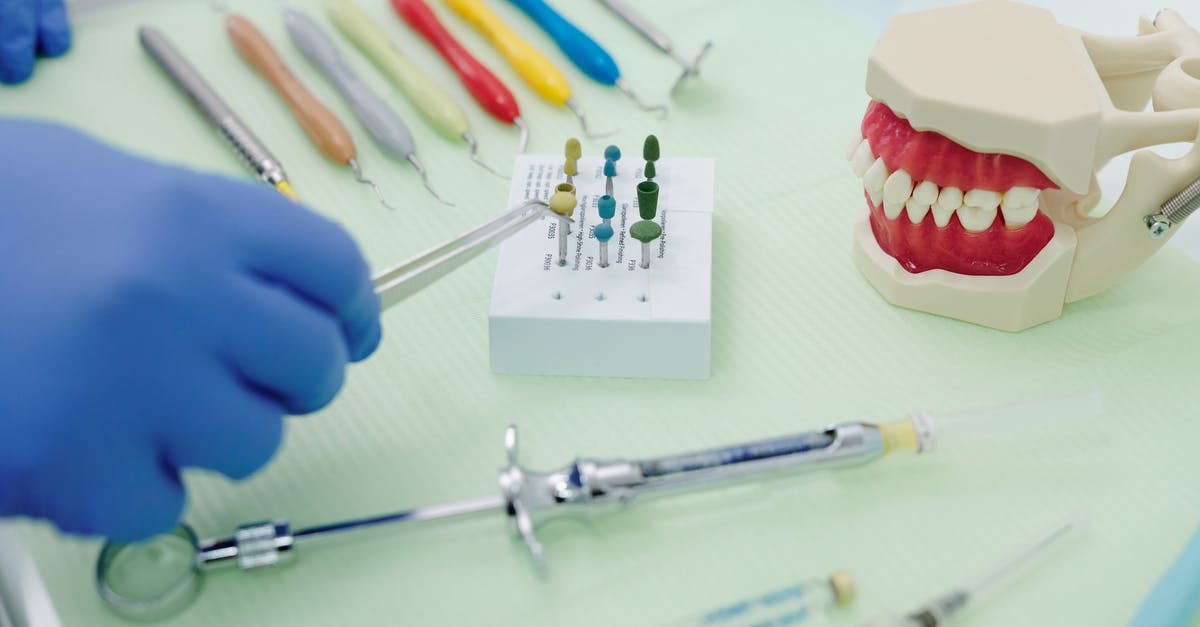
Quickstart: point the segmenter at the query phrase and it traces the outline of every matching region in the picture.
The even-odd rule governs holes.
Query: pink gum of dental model
[[[1152,256],[1170,237],[1151,238],[1145,218],[1200,175],[1200,35],[1172,11],[1165,10],[1153,21],[1142,17],[1138,37],[1101,37],[1060,25],[1048,11],[1007,0],[981,0],[973,3],[898,16],[887,26],[869,60],[866,88],[873,101],[849,155],[852,169],[862,178],[868,211],[855,225],[855,264],[883,297],[893,304],[1008,331],[1019,331],[1060,317],[1064,303],[1086,298],[1108,288]],[[1174,141],[1197,143],[1185,157],[1171,161],[1144,149],[1134,155],[1125,188],[1114,207],[1100,219],[1087,216],[1100,199],[1094,173],[1116,155]],[[1154,112],[1143,111],[1152,100]]]

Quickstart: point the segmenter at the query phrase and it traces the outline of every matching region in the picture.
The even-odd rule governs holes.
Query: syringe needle
[[[993,567],[979,575],[976,579],[965,587],[973,600],[985,592],[998,586],[1017,574],[1036,557],[1047,549],[1053,544],[1081,525],[1077,520],[1071,520],[1060,524],[1031,543],[1021,549],[1008,558],[997,563]]]
[[[984,593],[994,590],[1016,575],[1053,544],[1065,536],[1071,531],[1079,527],[1079,522],[1072,520],[1058,525],[1052,530],[991,567],[966,584],[955,588],[933,599],[917,610],[907,616],[909,623],[929,627],[939,627],[947,623],[950,618],[961,613],[969,605],[977,602]]]

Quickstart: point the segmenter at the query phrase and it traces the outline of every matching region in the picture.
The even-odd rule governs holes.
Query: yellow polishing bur
[[[298,198],[288,182],[286,181],[280,181],[274,186],[277,191],[294,202],[299,202]]]

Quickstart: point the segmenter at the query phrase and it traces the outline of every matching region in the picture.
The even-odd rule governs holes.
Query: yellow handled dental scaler
[[[545,56],[513,30],[481,0],[446,0],[446,4],[456,13],[484,36],[535,93],[550,103],[568,108],[578,117],[585,135],[590,138],[603,137],[617,132],[594,133],[590,130],[584,111],[573,97],[570,85],[561,71]]]

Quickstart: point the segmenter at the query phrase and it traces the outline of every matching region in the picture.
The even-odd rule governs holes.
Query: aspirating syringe
[[[505,438],[507,465],[498,472],[499,494],[376,516],[331,523],[293,531],[285,521],[268,521],[242,525],[232,537],[201,542],[187,525],[142,544],[106,544],[98,560],[97,577],[101,596],[119,612],[136,615],[162,615],[164,603],[175,608],[198,593],[200,572],[216,564],[233,563],[244,569],[275,565],[301,542],[344,532],[400,522],[457,518],[488,512],[504,512],[513,522],[540,571],[546,568],[544,549],[536,534],[537,525],[550,519],[591,513],[612,506],[624,506],[638,497],[755,478],[788,470],[819,470],[864,464],[895,452],[927,453],[937,445],[972,436],[989,436],[1006,429],[1025,429],[1098,414],[1102,407],[1098,393],[1059,397],[943,416],[919,412],[889,423],[847,422],[818,430],[695,452],[637,460],[580,458],[557,470],[536,473],[518,464],[516,426],[507,427]]]

